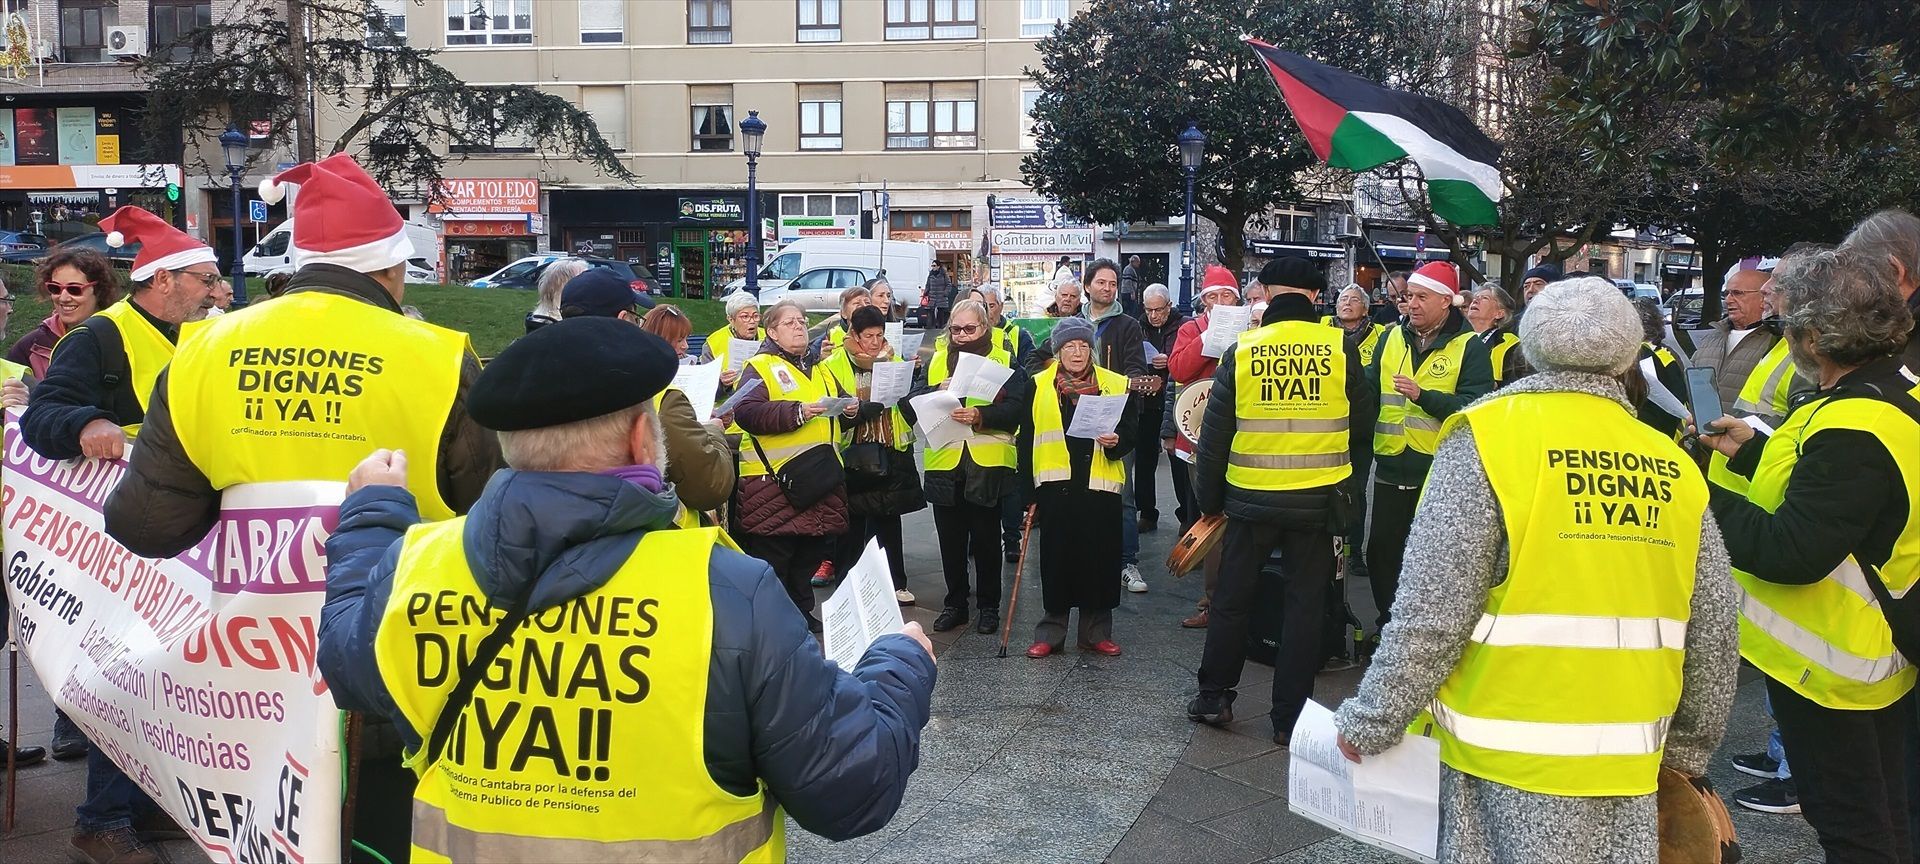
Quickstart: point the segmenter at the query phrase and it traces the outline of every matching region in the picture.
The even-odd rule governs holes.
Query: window
[[[101,62],[103,58],[106,0],[65,0],[59,7],[59,22],[61,57],[64,62],[75,63]]]
[[[840,0],[797,0],[797,42],[841,42],[841,23]]]
[[[579,6],[580,26],[580,40],[583,44],[624,43],[624,12],[625,0],[580,0]]]
[[[892,149],[945,148],[973,148],[977,146],[977,86],[975,82],[937,82],[930,84],[886,84],[887,148]]]
[[[1020,147],[1025,150],[1037,150],[1037,138],[1035,132],[1037,102],[1041,95],[1040,87],[1032,85],[1024,85],[1021,90]]]
[[[409,0],[368,0],[366,13],[367,25],[367,47],[395,47],[406,44],[407,23],[406,8]],[[381,29],[382,24],[392,32],[392,36],[386,35]]]
[[[186,40],[196,29],[211,26],[211,9],[208,0],[154,0],[150,6],[152,22],[151,55],[179,62],[191,57],[191,46]]]
[[[843,147],[840,85],[801,84],[798,89],[800,123],[799,148],[803,150],[839,150]]]
[[[732,43],[731,22],[731,0],[688,0],[688,35],[687,40],[689,44],[728,44]]]
[[[732,151],[733,133],[732,85],[697,85],[690,88],[691,104],[692,149],[696,151]]]
[[[1070,17],[1068,0],[1022,0],[1022,19],[1020,37],[1025,38],[1037,38],[1050,36],[1057,24],[1062,23]]]
[[[885,38],[889,40],[972,39],[978,36],[977,0],[886,0],[886,19]]]
[[[507,45],[532,45],[532,0],[447,0],[447,45],[452,46]]]
[[[582,86],[581,91],[581,107],[592,116],[601,135],[613,150],[626,150],[628,143],[627,101],[625,86]]]

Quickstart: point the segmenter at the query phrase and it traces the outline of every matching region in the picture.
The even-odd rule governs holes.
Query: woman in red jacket
[[[1206,311],[1217,305],[1237,306],[1241,300],[1237,282],[1231,271],[1221,265],[1210,265],[1205,271],[1195,316],[1183,324],[1177,333],[1169,361],[1170,378],[1178,388],[1212,378],[1218,364],[1217,358],[1202,355],[1202,337],[1209,323]],[[1217,548],[1205,561],[1205,590],[1194,614],[1181,622],[1182,628],[1203,629],[1207,626],[1211,594],[1217,579],[1219,561]],[[1163,448],[1177,459],[1192,463],[1193,443],[1176,431],[1162,428]],[[1172,399],[1177,403],[1179,390],[1175,389]],[[1173,411],[1167,411],[1169,419],[1175,416]]]

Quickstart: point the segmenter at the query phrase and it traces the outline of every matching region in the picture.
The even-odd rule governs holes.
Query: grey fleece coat
[[[1400,741],[1409,723],[1426,708],[1461,657],[1493,587],[1507,572],[1509,549],[1502,518],[1470,428],[1460,428],[1440,441],[1424,497],[1413,521],[1399,591],[1378,650],[1357,694],[1340,706],[1334,719],[1343,736],[1363,754],[1379,754]],[[1654,864],[1659,856],[1655,796],[1573,798],[1529,792],[1462,773],[1442,765],[1439,859],[1454,864],[1532,864],[1543,861]],[[1663,764],[1690,775],[1702,775],[1721,738],[1733,698],[1738,661],[1735,590],[1721,536],[1710,514],[1703,515],[1680,699],[1667,734]],[[1521,392],[1579,391],[1609,398],[1632,410],[1619,383],[1602,375],[1545,371],[1513,383],[1491,399]],[[1573,682],[1514,682],[1519,687],[1564,687]]]

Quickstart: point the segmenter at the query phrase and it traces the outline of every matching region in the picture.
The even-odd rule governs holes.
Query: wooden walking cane
[[[1009,601],[1008,613],[1003,622],[1001,640],[998,655],[1001,659],[1007,656],[1007,648],[1011,629],[1017,609],[1018,594],[1028,548],[1028,544],[1037,504],[1030,504],[1025,514],[1021,538],[1021,543],[1012,591]]]
[[[345,712],[342,745],[347,758],[344,773],[340,823],[341,827],[340,852],[342,861],[352,861],[356,859],[353,842],[355,821],[354,815],[357,804],[362,752],[362,731],[363,715],[359,712]]]

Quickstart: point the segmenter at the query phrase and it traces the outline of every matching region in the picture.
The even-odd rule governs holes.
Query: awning
[[[1317,259],[1343,259],[1346,253],[1342,246],[1333,245],[1288,243],[1274,240],[1250,239],[1246,244],[1248,254],[1265,257],[1297,257]]]

